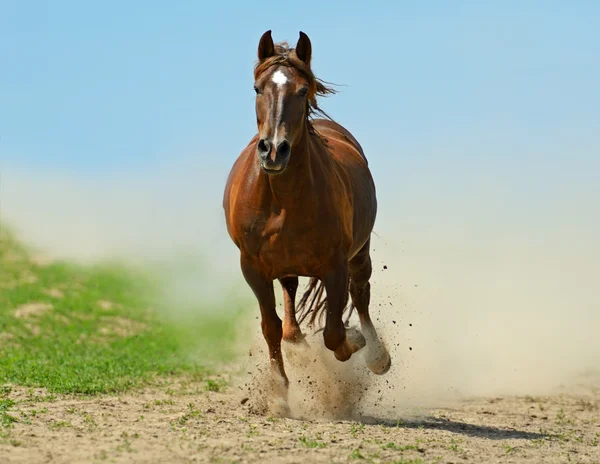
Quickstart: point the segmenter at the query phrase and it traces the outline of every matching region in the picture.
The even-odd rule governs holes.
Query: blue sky
[[[321,106],[356,135],[366,150],[382,195],[426,181],[430,191],[433,183],[440,198],[498,185],[506,192],[518,191],[543,197],[553,183],[578,189],[594,189],[600,149],[600,4],[596,2],[415,2],[323,2],[317,9],[304,2],[180,1],[176,2],[136,1],[120,2],[24,1],[2,3],[0,15],[0,159],[3,165],[39,171],[50,168],[86,176],[110,176],[117,173],[141,171],[182,159],[198,160],[199,177],[220,187],[233,161],[255,131],[252,72],[258,40],[265,30],[272,29],[275,40],[296,41],[299,29],[307,33],[313,41],[313,68],[319,77],[343,86]]]

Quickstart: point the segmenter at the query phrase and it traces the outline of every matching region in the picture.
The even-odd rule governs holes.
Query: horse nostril
[[[258,143],[258,150],[259,154],[262,158],[266,158],[270,152],[271,145],[268,141],[264,139],[260,139]]]
[[[277,147],[277,155],[281,157],[286,158],[290,155],[291,147],[290,143],[286,140],[283,140]]]

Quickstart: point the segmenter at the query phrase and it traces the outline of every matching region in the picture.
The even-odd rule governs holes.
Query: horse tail
[[[309,281],[307,288],[299,302],[296,311],[298,322],[301,325],[307,318],[309,327],[314,327],[316,321],[323,328],[323,315],[327,306],[327,301],[325,287],[322,281],[316,277],[312,277]],[[347,326],[354,307],[348,294],[348,299],[349,304],[345,305],[343,312],[349,311],[345,324]]]

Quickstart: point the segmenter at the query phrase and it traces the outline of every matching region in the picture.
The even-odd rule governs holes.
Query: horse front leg
[[[288,404],[288,389],[289,381],[285,372],[281,348],[282,332],[282,322],[277,313],[273,285],[273,281],[264,275],[248,260],[242,258],[241,267],[246,281],[253,291],[258,301],[261,313],[261,322],[262,332],[268,346],[271,372],[275,396],[270,403],[271,412],[276,415],[288,418],[291,414]]]
[[[326,323],[323,334],[325,345],[329,350],[333,351],[336,358],[340,361],[346,361],[350,358],[352,354],[365,346],[366,342],[361,332],[355,329],[346,329],[342,320],[343,312],[348,300],[348,286],[349,282],[348,275],[348,263],[346,261],[323,279],[327,296],[327,304]]]

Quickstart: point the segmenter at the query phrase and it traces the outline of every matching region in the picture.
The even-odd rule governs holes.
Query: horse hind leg
[[[346,361],[356,352],[361,349],[366,345],[366,341],[361,332],[354,329],[346,329],[342,320],[342,315],[348,299],[348,265],[346,261],[345,265],[341,266],[332,273],[324,280],[325,288],[327,295],[327,309],[326,324],[323,333],[325,345],[329,350],[333,351],[337,360],[342,361]]]
[[[372,273],[372,266],[369,251],[370,239],[354,258],[349,262],[350,284],[350,296],[360,318],[362,332],[367,342],[366,347],[365,360],[368,367],[373,373],[380,375],[387,373],[391,366],[391,358],[387,349],[383,344],[378,335],[370,317],[369,311],[370,295],[370,284],[369,280]]]
[[[308,346],[304,335],[301,330],[296,317],[295,299],[298,286],[298,277],[287,277],[279,279],[279,281],[283,289],[284,301],[284,311],[285,313],[283,325],[283,340],[295,345],[303,345]]]

